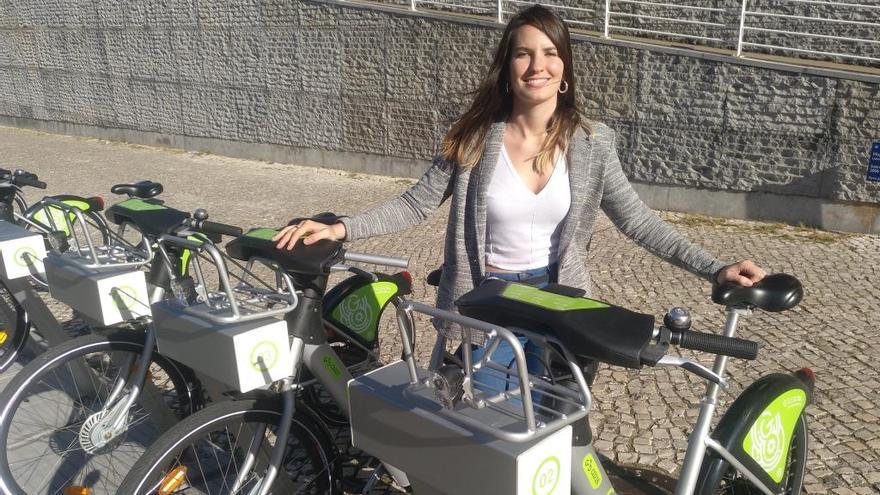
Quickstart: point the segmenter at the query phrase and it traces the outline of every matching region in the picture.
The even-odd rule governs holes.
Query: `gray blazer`
[[[591,135],[581,129],[575,135],[569,148],[567,158],[571,191],[571,207],[563,222],[558,247],[559,283],[584,289],[590,294],[590,278],[585,262],[585,254],[592,236],[598,207],[603,210],[620,231],[654,254],[708,280],[725,264],[686,239],[661,219],[639,199],[623,172],[615,148],[616,133],[603,124],[593,123]],[[481,281],[485,271],[486,209],[487,188],[500,154],[505,126],[504,121],[491,125],[480,164],[471,169],[465,169],[438,157],[420,180],[400,196],[362,213],[341,219],[346,229],[347,241],[400,231],[422,221],[448,198],[452,200],[446,233],[443,272],[438,292],[437,308],[454,310],[454,301]]]

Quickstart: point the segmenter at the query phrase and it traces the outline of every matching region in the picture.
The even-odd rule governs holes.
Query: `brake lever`
[[[657,365],[675,366],[680,367],[709,381],[718,385],[725,391],[729,389],[729,385],[725,379],[701,364],[691,359],[677,356],[670,356],[668,355],[661,358],[657,363]]]

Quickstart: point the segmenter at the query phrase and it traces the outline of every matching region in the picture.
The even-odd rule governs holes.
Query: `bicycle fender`
[[[797,422],[812,399],[812,384],[792,374],[774,373],[760,378],[740,394],[721,419],[711,436],[775,492],[781,490],[780,483],[783,479],[790,445]],[[727,464],[722,458],[709,450],[704,459],[695,493],[709,494],[718,486]]]
[[[327,292],[323,300],[324,318],[348,336],[368,348],[373,348],[377,340],[379,321],[386,307],[395,296],[410,294],[412,285],[402,274],[388,275],[376,272],[377,280],[373,281],[363,276],[354,275],[344,280]]]

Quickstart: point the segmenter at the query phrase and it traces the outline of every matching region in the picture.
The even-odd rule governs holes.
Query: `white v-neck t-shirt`
[[[506,149],[502,146],[500,156],[487,190],[486,264],[506,270],[521,271],[547,266],[557,261],[557,251],[562,221],[569,211],[571,200],[569,177],[564,154],[560,153],[551,176],[544,188],[536,194],[527,187],[512,164]]]

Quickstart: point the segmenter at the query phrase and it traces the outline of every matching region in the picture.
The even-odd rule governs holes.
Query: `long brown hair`
[[[510,113],[514,101],[509,91],[509,66],[515,31],[526,24],[541,30],[553,42],[564,65],[563,79],[567,84],[567,91],[558,95],[556,108],[548,124],[548,135],[534,162],[533,168],[540,174],[552,163],[556,148],[566,150],[573,135],[582,122],[575,100],[575,77],[573,69],[569,31],[562,20],[553,12],[545,7],[535,5],[520,12],[511,19],[505,29],[485,78],[474,93],[475,97],[469,108],[453,125],[444,138],[441,153],[446,160],[455,162],[466,168],[476,166],[482,157],[488,130],[492,123]]]

